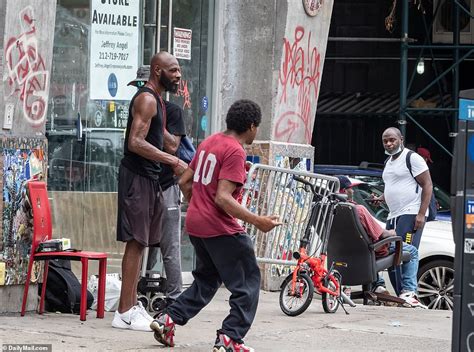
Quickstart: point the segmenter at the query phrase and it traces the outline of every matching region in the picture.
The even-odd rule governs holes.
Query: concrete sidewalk
[[[278,300],[279,292],[262,292],[256,319],[245,341],[258,352],[269,351],[440,351],[451,351],[452,312],[405,308],[367,306],[347,307],[350,314],[346,315],[341,308],[334,314],[324,314],[320,300],[315,299],[307,311],[297,317],[288,317],[280,310]],[[33,313],[21,317],[17,314],[13,316],[0,316],[0,344],[52,344],[52,351],[142,351],[149,350],[172,351],[211,351],[215,337],[215,331],[227,314],[229,292],[222,287],[209,306],[185,326],[177,328],[174,349],[164,348],[155,341],[152,333],[114,329],[110,326],[114,313],[106,313],[105,319],[95,319],[95,311],[88,311],[87,322],[81,322],[78,315],[48,313],[43,316]]]

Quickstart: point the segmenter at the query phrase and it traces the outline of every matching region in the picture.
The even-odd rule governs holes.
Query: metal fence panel
[[[339,190],[339,180],[335,177],[260,164],[254,164],[249,170],[247,180],[244,186],[242,202],[250,211],[259,215],[278,215],[283,224],[264,234],[251,224],[243,224],[254,242],[256,256],[259,262],[266,263],[288,265],[295,265],[297,261],[293,257],[293,253],[298,250],[311,214],[312,207],[317,206],[315,214],[316,220],[311,230],[312,234],[308,249],[308,253],[317,255],[320,248],[320,236],[326,228],[328,205],[326,196]],[[323,200],[315,205],[312,201],[313,193],[303,185],[292,178],[296,175],[303,178],[316,187],[317,193],[323,196]]]

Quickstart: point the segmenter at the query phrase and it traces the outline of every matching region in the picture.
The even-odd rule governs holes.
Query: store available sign
[[[139,36],[140,26],[139,21],[140,1],[134,0],[91,0],[91,32],[90,55],[90,100],[130,100],[136,90],[133,86],[128,88],[127,83],[135,78],[138,66],[139,44]]]

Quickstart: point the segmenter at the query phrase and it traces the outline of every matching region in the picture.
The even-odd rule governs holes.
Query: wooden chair
[[[97,301],[97,318],[104,318],[105,292],[107,257],[106,253],[83,251],[74,251],[36,252],[39,243],[48,240],[52,238],[52,226],[50,206],[45,182],[35,181],[30,181],[27,186],[29,191],[29,197],[33,211],[33,235],[31,251],[29,260],[27,276],[25,284],[21,312],[21,316],[24,316],[27,302],[28,292],[32,271],[34,261],[45,261],[44,267],[43,280],[39,309],[38,313],[42,315],[44,308],[44,302],[47,283],[49,259],[67,259],[77,261],[81,261],[82,265],[81,286],[80,321],[86,321],[87,297],[88,266],[89,260],[99,260],[99,266],[98,294]]]

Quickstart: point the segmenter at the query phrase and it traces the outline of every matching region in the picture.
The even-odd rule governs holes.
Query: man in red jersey
[[[213,351],[254,351],[243,343],[243,338],[251,327],[257,309],[260,286],[260,274],[251,240],[236,219],[253,224],[263,232],[268,232],[280,223],[277,216],[259,216],[249,211],[238,203],[236,199],[245,180],[245,165],[246,155],[242,144],[252,144],[261,120],[261,110],[257,104],[249,100],[240,100],[231,105],[226,117],[227,131],[210,136],[200,144],[195,157],[179,181],[182,192],[190,203],[186,218],[186,227],[196,254],[196,267],[193,273],[194,281],[190,288],[183,292],[173,304],[168,307],[166,312],[151,323],[150,327],[154,330],[156,339],[166,346],[174,346],[175,325],[184,325],[209,303],[223,282],[232,295],[229,300],[230,312],[217,332],[217,336]]]

